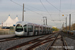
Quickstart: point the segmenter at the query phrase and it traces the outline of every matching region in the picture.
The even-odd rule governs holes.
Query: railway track
[[[4,38],[0,39],[0,42],[11,41],[12,40],[21,39],[18,37],[13,37],[9,38]]]
[[[51,50],[53,45],[54,45],[56,41],[58,38],[56,38],[60,35],[58,34],[53,41],[53,42],[48,45],[45,50]],[[63,45],[62,46],[63,46],[62,49],[63,50],[69,50],[67,47],[66,49],[67,45],[67,44],[63,38],[62,34],[61,37],[62,38],[60,38],[62,42]],[[59,47],[61,48],[61,46]],[[57,49],[58,49],[58,48],[57,47]]]
[[[50,36],[48,37],[47,38],[42,40],[31,46],[25,49],[26,50],[32,50],[37,47],[46,43],[54,40],[56,38],[51,36],[50,38]],[[58,39],[61,37],[57,38]]]
[[[44,36],[31,40],[27,42],[25,42],[21,44],[15,46],[7,49],[8,50],[14,50],[12,49],[18,50],[18,48],[28,45],[32,44],[32,45],[24,49],[27,50],[31,50],[38,46],[46,43],[50,41],[52,41],[56,38],[53,36],[58,35],[54,33],[54,34]],[[58,37],[58,39],[59,39],[59,38]]]
[[[22,43],[13,47],[7,49],[7,50],[11,50],[19,48],[27,45],[33,44],[36,43],[34,44],[41,42],[41,41],[46,42],[43,40],[50,39],[52,38],[49,38],[49,37],[54,35],[55,33],[47,35],[46,35],[32,40]],[[54,37],[53,36],[53,38],[54,38]],[[54,39],[52,39],[52,40],[53,40]],[[48,41],[49,40],[47,40],[47,41]]]
[[[27,42],[24,42],[24,43],[15,46],[7,49],[7,50],[14,50],[14,49],[17,50],[23,47],[27,47],[23,49],[23,50],[34,50],[37,47],[41,45],[46,44],[46,43],[51,42],[49,45],[46,47],[45,50],[51,50],[52,49],[52,47],[55,44],[56,40],[61,39],[63,46],[66,46],[62,48],[63,50],[69,50],[69,49],[65,49],[65,47],[67,47],[67,43],[64,40],[62,35],[60,35],[60,33],[57,33],[57,34],[51,34],[52,35],[43,36],[35,39],[36,38]],[[21,49],[22,50],[22,49]]]
[[[34,37],[36,36],[31,36],[23,37],[25,36],[21,37],[19,37],[13,36],[15,37],[5,38],[0,38],[0,42],[4,42],[8,41],[15,40],[26,38]],[[44,36],[43,34],[42,36]]]
[[[3,42],[15,40],[26,38],[30,38],[31,36],[26,37],[18,37],[14,36],[16,37],[5,38],[1,38],[0,41],[1,42]],[[32,37],[36,37],[34,36],[32,36]],[[42,36],[44,36],[43,34]]]

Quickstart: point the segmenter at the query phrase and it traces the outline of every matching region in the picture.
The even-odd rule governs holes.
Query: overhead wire
[[[47,0],[46,1],[56,9],[59,11],[60,11],[60,10]]]
[[[31,7],[37,10],[42,11],[44,10],[41,10],[35,7],[25,4],[26,5]]]
[[[72,0],[70,0],[70,11],[69,11],[66,13],[70,12],[70,14],[75,12],[71,12],[72,4]]]
[[[56,7],[51,3],[47,0],[45,1],[47,2],[51,5],[56,9],[59,11],[59,15],[60,17],[61,7],[61,0],[60,3],[60,9],[59,9]],[[62,13],[63,13],[63,12],[62,11]],[[60,19],[60,18],[59,17],[59,19]]]
[[[23,7],[23,6],[11,0],[10,1],[12,2],[22,7]]]
[[[44,15],[31,10],[31,9],[24,7],[27,9],[33,12],[42,16],[44,16]],[[51,16],[46,8],[43,4],[41,0],[40,0],[43,6],[49,15]],[[22,7],[23,6],[19,4],[11,0],[9,0],[16,4]],[[59,8],[58,10],[60,11]],[[53,7],[55,7],[54,5]],[[38,8],[37,10],[39,10]],[[56,9],[57,9],[57,8],[56,7]]]
[[[60,20],[61,12],[61,0],[60,0],[60,4],[59,9],[60,9],[59,14],[59,18]]]
[[[59,11],[61,11],[61,13],[65,13],[63,12],[51,3],[47,0],[46,1],[56,9]]]
[[[70,11],[71,13],[72,2],[72,0],[71,1],[70,7]]]
[[[60,1],[60,9],[59,9],[56,7],[51,3],[47,0],[45,1],[47,2],[51,5],[56,9],[59,11],[59,20],[58,21],[62,22],[64,20],[60,20],[60,16],[61,12],[63,13],[65,13],[61,11],[61,0]],[[53,22],[56,21],[58,20],[52,20]],[[56,23],[57,22],[55,22],[55,23]]]
[[[56,7],[51,3],[47,0],[46,1],[56,9],[59,11],[61,11],[61,13],[66,13],[64,12],[63,12]],[[72,0],[71,0],[70,9],[71,11],[72,5]],[[70,10],[69,12],[71,12]],[[72,13],[74,13],[73,11]],[[67,13],[68,13],[68,12],[67,11]]]
[[[40,11],[41,11],[41,10],[32,6],[28,5],[29,6]],[[23,6],[19,4],[11,0],[12,2],[18,5]],[[26,5],[27,5],[27,4],[26,3]]]
[[[49,14],[48,10],[46,8],[42,2],[41,0],[40,1],[44,8],[47,12]],[[56,20],[50,20],[54,22]],[[46,0],[46,1],[47,1],[48,0]],[[54,5],[54,7],[55,7],[55,6]],[[57,9],[57,8],[56,7],[56,9]],[[60,10],[59,9],[59,11],[60,11]]]
[[[30,8],[24,7],[27,9],[33,12],[42,16],[44,15],[39,13],[38,13],[29,9]],[[23,7],[23,6],[11,0],[10,1],[12,2],[22,7]]]
[[[46,11],[49,15],[51,18],[51,15],[48,11],[44,5],[41,0],[40,1],[40,2]]]

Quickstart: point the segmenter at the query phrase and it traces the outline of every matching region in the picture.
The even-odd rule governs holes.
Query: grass
[[[4,35],[13,34],[15,33],[14,29],[1,29],[0,27],[0,35]]]

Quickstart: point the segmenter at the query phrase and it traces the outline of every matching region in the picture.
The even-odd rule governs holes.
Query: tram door
[[[42,26],[41,25],[39,30],[40,32],[38,33],[42,34]]]
[[[35,26],[34,29],[34,35],[39,35],[39,26]]]
[[[28,29],[26,28],[28,28],[27,25],[24,25],[24,35],[27,36]]]
[[[28,25],[28,30],[27,34],[30,36],[34,35],[33,34],[33,25]]]

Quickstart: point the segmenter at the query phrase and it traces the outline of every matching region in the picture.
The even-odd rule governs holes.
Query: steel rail
[[[7,49],[8,50],[12,50],[23,46],[28,45],[34,43],[41,41],[43,41],[39,38],[42,38],[46,36],[48,36],[48,35],[43,36],[32,40],[31,40],[20,44]],[[55,34],[56,33],[49,35],[49,36],[49,37]]]

